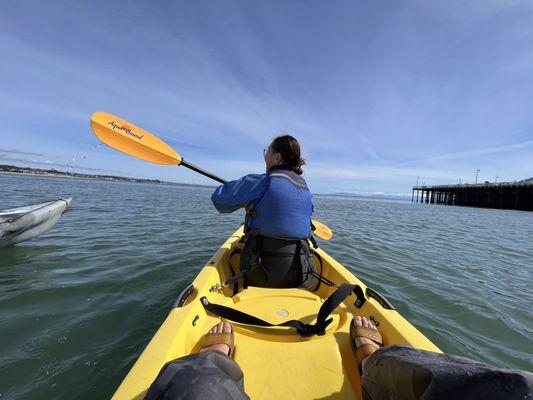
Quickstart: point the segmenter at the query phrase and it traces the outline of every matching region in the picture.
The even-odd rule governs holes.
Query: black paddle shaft
[[[192,170],[212,179],[221,183],[227,183],[227,181],[215,175],[196,166],[187,162],[182,159],[181,163],[178,165],[184,166]]]

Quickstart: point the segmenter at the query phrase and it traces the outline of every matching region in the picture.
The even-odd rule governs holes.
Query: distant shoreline
[[[215,186],[192,184],[171,182],[158,180],[124,177],[109,175],[96,175],[61,171],[53,169],[49,170],[25,167],[21,167],[9,165],[0,165],[0,174],[15,174],[28,176],[43,177],[49,177],[70,178],[90,180],[96,180],[118,182],[137,183],[154,184],[178,186],[186,186],[206,188],[214,188]]]
[[[67,178],[72,179],[95,180],[116,182],[137,183],[154,184],[174,186],[181,186],[214,189],[216,186],[163,181],[159,180],[135,178],[107,175],[85,174],[49,169],[48,170],[28,167],[21,167],[10,165],[0,165],[0,174],[8,174],[30,176],[38,177]],[[399,202],[410,200],[410,196],[406,195],[378,194],[367,194],[345,193],[314,193],[315,196],[321,196],[339,198],[350,198],[376,200],[401,201]]]
[[[403,202],[410,201],[411,197],[406,195],[380,194],[372,194],[338,193],[315,193],[314,196],[326,197],[335,198],[345,198],[363,200],[382,200],[396,202]]]

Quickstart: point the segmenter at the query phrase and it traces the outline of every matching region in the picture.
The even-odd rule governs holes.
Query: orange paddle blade
[[[104,143],[115,149],[143,160],[158,164],[169,165],[180,165],[182,161],[181,156],[173,149],[164,142],[152,134],[121,118],[105,112],[95,112],[91,118],[91,127],[96,136]]]
[[[333,237],[333,233],[331,229],[326,225],[316,220],[312,220],[312,224],[315,228],[313,232],[320,238],[325,240],[329,240]]]

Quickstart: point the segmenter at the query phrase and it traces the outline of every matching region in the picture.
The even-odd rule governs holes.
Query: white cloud
[[[397,165],[398,166],[403,166],[416,164],[431,163],[437,161],[445,161],[458,160],[462,159],[494,154],[516,150],[518,150],[533,146],[533,140],[527,141],[508,145],[477,149],[459,152],[449,153],[431,157],[404,162]]]
[[[425,180],[438,180],[457,181],[458,174],[446,169],[428,169],[410,168],[389,166],[351,165],[343,165],[345,166],[330,164],[315,163],[306,169],[306,174],[314,179],[339,179],[358,180],[378,182],[388,182],[395,183],[408,181],[410,182],[418,176],[424,176]]]

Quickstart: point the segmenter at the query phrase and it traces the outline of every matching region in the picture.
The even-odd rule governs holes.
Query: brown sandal
[[[233,328],[231,332],[209,332],[205,334],[202,338],[200,342],[200,349],[214,345],[224,344],[228,346],[230,350],[228,356],[232,359],[235,348],[234,345],[234,335]]]
[[[377,328],[366,327],[355,325],[355,318],[353,318],[350,327],[350,339],[353,350],[354,350],[356,359],[359,366],[359,371],[361,375],[362,373],[361,363],[367,356],[371,355],[382,346],[382,337]],[[360,346],[356,347],[355,343],[355,339],[363,337],[371,340],[378,345],[378,349],[373,345],[368,343]]]

